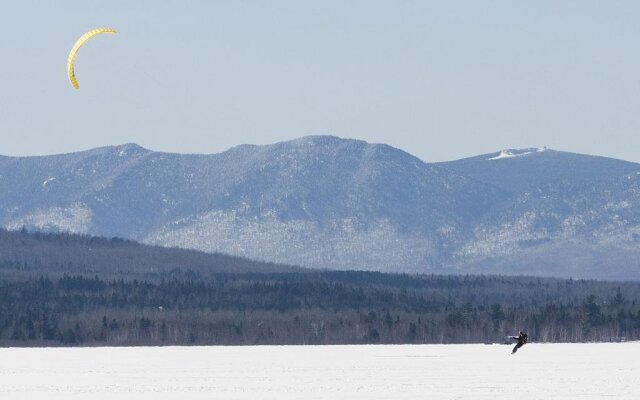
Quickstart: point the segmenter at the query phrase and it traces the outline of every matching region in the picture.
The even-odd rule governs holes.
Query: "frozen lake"
[[[355,399],[592,399],[600,398],[640,399],[640,343],[617,344],[527,344],[514,356],[510,355],[511,346],[490,345],[324,346],[197,347],[89,348],[0,348],[0,399],[71,399],[76,398],[109,399]]]

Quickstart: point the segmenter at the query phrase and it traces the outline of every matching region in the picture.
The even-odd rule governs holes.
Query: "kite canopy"
[[[113,29],[107,28],[99,28],[97,29],[91,30],[82,35],[75,43],[70,52],[68,56],[67,63],[67,72],[69,80],[71,84],[75,89],[79,89],[79,85],[75,76],[74,69],[74,65],[77,53],[81,46],[82,46],[89,40],[96,35],[106,33],[110,34],[114,34],[117,32]]]

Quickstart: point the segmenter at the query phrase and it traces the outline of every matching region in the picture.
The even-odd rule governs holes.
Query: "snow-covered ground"
[[[512,347],[497,345],[333,346],[196,347],[132,348],[0,348],[0,399],[200,399],[446,399],[594,399],[599,398],[640,399],[640,343],[618,344],[527,344],[514,356],[509,354]]]

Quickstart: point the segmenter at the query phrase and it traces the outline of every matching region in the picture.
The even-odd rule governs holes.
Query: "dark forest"
[[[391,343],[499,343],[520,330],[526,330],[532,342],[562,342],[640,340],[640,282],[604,282],[547,278],[488,276],[415,275],[354,271],[313,271],[292,267],[254,262],[218,255],[212,261],[195,252],[185,252],[200,261],[190,270],[187,256],[181,268],[167,263],[167,249],[145,246],[126,241],[79,236],[1,231],[0,236],[0,346],[190,345],[325,344]],[[137,258],[134,252],[153,253],[155,248],[166,256],[150,255],[141,268],[129,267]],[[83,258],[93,248],[100,248],[98,262],[95,256]],[[160,260],[156,269],[148,259]],[[123,248],[131,248],[129,257]],[[236,264],[239,272],[231,272]],[[20,243],[26,247],[19,251]]]

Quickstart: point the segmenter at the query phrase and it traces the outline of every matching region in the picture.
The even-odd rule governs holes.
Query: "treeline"
[[[206,279],[193,280],[160,275],[151,280],[111,279],[79,275],[43,276],[37,278],[0,280],[0,344],[6,346],[61,345],[149,345],[216,344],[226,345],[277,344],[414,343],[465,343],[498,342],[521,329],[528,331],[531,341],[562,342],[640,339],[640,284],[489,276],[421,276],[360,272],[316,272],[312,273],[216,274]]]
[[[25,230],[11,232],[0,229],[0,346],[65,345],[284,344],[409,343],[463,343],[498,342],[521,329],[526,330],[533,341],[562,342],[640,339],[640,283],[619,283],[524,277],[412,275],[354,271],[312,271],[290,266],[258,262],[225,255],[141,245],[131,241],[70,234],[30,233]]]

